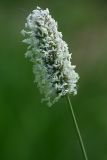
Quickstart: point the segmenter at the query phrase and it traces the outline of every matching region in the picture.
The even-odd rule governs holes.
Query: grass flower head
[[[71,53],[69,53],[68,47],[66,42],[62,39],[62,35],[61,32],[58,32],[58,28],[57,23],[51,16],[48,9],[44,10],[40,9],[42,8],[37,7],[37,9],[32,11],[30,15],[27,17],[27,21],[25,24],[25,29],[21,31],[21,32],[25,38],[25,39],[22,41],[28,45],[27,51],[25,55],[28,58],[33,62],[33,72],[35,76],[35,81],[40,90],[40,92],[44,95],[44,99],[43,100],[47,101],[47,105],[51,106],[60,99],[64,95],[73,93],[74,95],[77,93],[77,89],[76,84],[79,78],[78,74],[75,71],[75,66],[71,64]]]

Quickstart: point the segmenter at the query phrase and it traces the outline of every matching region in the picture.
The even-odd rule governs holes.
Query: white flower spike
[[[76,84],[79,78],[78,74],[75,71],[75,66],[71,64],[71,53],[69,53],[68,47],[66,43],[62,38],[62,36],[61,32],[58,32],[57,28],[58,28],[57,24],[53,18],[51,16],[48,9],[44,10],[43,10],[39,7],[37,7],[37,9],[32,11],[32,13],[27,17],[27,21],[25,24],[25,29],[21,31],[22,35],[26,38],[22,41],[28,45],[28,48],[25,57],[28,57],[33,63],[33,70],[35,77],[35,81],[40,90],[41,93],[45,95],[43,100],[47,101],[48,106],[51,106],[56,102],[63,96],[67,94],[71,94],[71,93],[75,94],[77,93],[77,89]]]

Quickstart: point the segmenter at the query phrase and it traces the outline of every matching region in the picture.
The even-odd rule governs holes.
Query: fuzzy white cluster
[[[37,7],[37,9],[32,11],[32,13],[27,17],[27,21],[25,24],[25,29],[20,32],[26,37],[23,41],[24,43],[28,44],[27,52],[26,52],[25,56],[29,58],[33,63],[33,70],[35,77],[35,83],[36,81],[41,93],[44,94],[44,100],[46,100],[48,105],[50,106],[56,102],[63,96],[67,94],[72,94],[70,93],[76,94],[77,92],[76,84],[79,78],[78,74],[74,71],[75,66],[71,64],[71,55],[69,52],[68,47],[65,41],[62,40],[62,36],[61,32],[58,32],[57,27],[58,29],[57,24],[53,18],[51,16],[48,9],[44,10],[40,9],[42,8]]]

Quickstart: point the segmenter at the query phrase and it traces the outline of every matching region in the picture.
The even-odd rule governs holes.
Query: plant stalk
[[[71,111],[74,124],[75,128],[79,141],[80,145],[83,155],[84,159],[87,160],[88,160],[87,154],[85,148],[82,138],[78,125],[74,112],[70,99],[69,95],[67,95],[67,97],[70,107]]]

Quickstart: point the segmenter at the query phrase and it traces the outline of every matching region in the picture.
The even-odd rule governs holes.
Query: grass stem
[[[86,152],[82,138],[79,128],[77,122],[74,112],[70,99],[69,95],[67,95],[67,97],[70,107],[71,111],[74,124],[75,128],[79,141],[83,155],[85,160],[88,160],[87,153]]]

